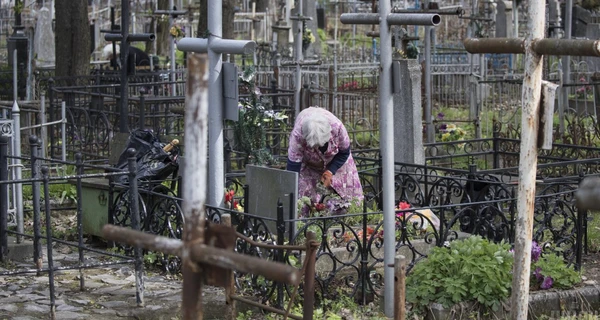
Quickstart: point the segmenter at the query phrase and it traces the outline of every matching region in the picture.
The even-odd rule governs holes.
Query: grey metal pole
[[[539,14],[545,12],[545,0],[531,0],[529,4],[529,17],[528,26],[529,34],[526,40],[525,69],[522,92],[521,141],[520,146],[519,177],[514,249],[515,255],[513,274],[511,304],[511,319],[527,319],[531,262],[531,255],[534,209],[536,185],[536,172],[538,153],[537,143],[538,139],[539,115],[543,62],[542,56],[533,50],[533,41],[544,38],[545,14]]]
[[[42,93],[41,97],[40,108],[40,120],[41,128],[40,126],[41,134],[41,141],[42,155],[41,153],[42,158],[46,158],[47,153],[46,155],[47,137],[47,129],[45,124],[46,122],[46,100],[45,93]]]
[[[559,125],[559,131],[562,136],[565,131],[564,117],[565,111],[569,105],[568,92],[569,94],[569,87],[562,87],[562,97],[561,102],[558,107]],[[573,0],[567,0],[565,5],[566,9],[565,14],[565,30],[564,39],[571,39],[572,31],[572,14]],[[570,81],[570,55],[566,55],[562,57],[562,83],[567,85]]]
[[[66,161],[66,130],[67,132],[66,125],[66,101],[62,101],[61,106],[61,117],[62,123],[61,127],[62,127],[61,137],[62,141],[61,145],[62,153],[62,161]]]
[[[15,157],[12,161],[15,171],[15,180],[22,180],[21,153],[21,140],[20,117],[20,109],[17,102],[18,97],[17,74],[17,50],[13,50],[13,72],[14,100],[12,108],[13,130],[13,153]],[[16,183],[14,187],[15,205],[17,224],[17,228],[18,234],[16,238],[18,243],[22,243],[22,236],[24,229],[24,223],[22,189],[22,183]]]
[[[121,25],[121,31],[123,42],[122,40],[120,45],[121,65],[120,97],[119,126],[119,130],[121,133],[125,133],[129,132],[128,125],[129,118],[128,111],[128,53],[130,44],[127,40],[129,32],[129,0],[122,0]]]
[[[426,125],[427,143],[434,143],[434,129],[432,119],[431,87],[432,85],[431,80],[431,33],[433,28],[429,26],[425,26],[424,30],[425,32],[424,50],[425,58],[425,119]]]
[[[171,71],[171,96],[176,96],[176,73],[175,75],[176,65],[175,43],[175,38],[172,38],[169,45],[171,65],[170,69]],[[174,21],[173,16],[173,14],[169,14],[169,25],[172,26]],[[173,10],[174,2],[173,0],[169,0],[169,6],[168,10]],[[209,26],[209,30],[213,30],[210,28]]]
[[[223,108],[222,93],[221,74],[222,54],[214,50],[210,43],[216,40],[218,41],[222,36],[222,1],[219,0],[215,1],[208,1],[208,28],[212,34],[208,39],[209,73],[209,105],[211,109],[209,113],[208,133],[209,141],[209,164],[211,167],[208,171],[208,185],[211,186],[208,190],[208,204],[215,206],[221,206],[223,201],[224,175],[224,156],[223,117]]]
[[[300,97],[302,85],[301,83],[302,79],[302,71],[300,63],[303,59],[302,45],[303,31],[303,20],[298,18],[297,23],[297,30],[294,41],[295,47],[296,64],[295,83],[295,116],[297,116],[300,111],[301,97]],[[299,0],[297,12],[298,17],[302,17],[303,13],[303,0]]]
[[[393,150],[394,140],[393,120],[394,116],[393,111],[393,103],[391,83],[392,53],[392,37],[387,19],[380,19],[380,54],[381,72],[379,82],[380,128],[381,143],[380,144],[380,150],[382,161],[382,178],[383,200],[382,204],[384,217],[383,230],[395,230],[394,193],[394,154]],[[394,261],[396,253],[395,250],[395,232],[385,232],[384,235],[384,274],[384,307],[385,315],[390,318],[394,316]],[[389,0],[379,0],[379,8],[380,14],[384,17],[391,13],[391,5]]]

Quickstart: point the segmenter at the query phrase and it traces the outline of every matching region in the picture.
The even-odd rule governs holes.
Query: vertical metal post
[[[21,154],[21,148],[20,109],[15,99],[12,108],[13,130],[13,154],[15,157],[12,162],[14,166],[14,178],[18,181],[22,179]],[[18,182],[14,184],[15,208],[16,212],[17,228],[18,233],[16,237],[18,243],[22,243],[22,235],[24,231],[23,212],[23,207],[22,184]]]
[[[18,72],[17,53],[17,49],[13,50],[13,100],[16,101],[18,100]],[[18,23],[17,26],[20,26],[20,23]],[[20,13],[18,16],[19,16],[20,19]]]
[[[230,297],[235,294],[235,282],[233,269],[228,272],[228,283],[225,288],[226,296],[226,313],[227,311],[226,319],[236,319],[237,312],[236,311],[236,304],[235,300]],[[226,226],[231,227],[232,225],[231,215],[227,213],[221,216],[221,223]]]
[[[49,170],[47,166],[43,166],[41,169],[43,178],[45,206],[46,234],[47,250],[48,262],[47,260],[48,268],[49,285],[50,299],[50,315],[52,320],[56,319],[56,307],[55,298],[54,277],[53,254],[52,228],[51,225],[51,212],[49,188]]]
[[[431,89],[432,84],[431,63],[431,34],[434,28],[430,26],[424,26],[425,35],[424,44],[425,66],[424,70],[425,84],[425,109],[426,137],[426,141],[429,143],[433,143],[435,138],[434,135],[434,129],[432,120],[432,101],[431,103],[432,95]]]
[[[394,265],[395,269],[395,297],[394,299],[395,303],[394,320],[404,320],[406,316],[405,297],[406,263],[406,258],[401,255],[396,256]]]
[[[83,236],[82,205],[81,201],[77,201],[77,221],[78,243],[78,251],[79,263],[81,267],[84,263]],[[84,174],[83,157],[81,153],[77,153],[75,156],[76,162],[76,168],[77,180],[76,185],[77,199],[82,199],[82,177],[80,176]],[[80,287],[80,291],[84,291],[85,283],[85,279],[83,272],[83,268],[79,268]]]
[[[169,49],[171,64],[170,71],[171,69],[171,96],[176,96],[176,72],[175,74],[176,69],[176,65],[175,42],[175,38],[170,38]],[[172,26],[174,21],[173,14],[169,14],[169,26]],[[173,10],[174,4],[174,0],[169,0],[169,6],[168,10]],[[209,26],[209,30],[213,30],[210,28]],[[210,18],[210,13],[209,16]]]
[[[211,108],[208,121],[208,138],[209,136],[208,150],[209,164],[212,166],[208,172],[208,185],[213,187],[208,189],[208,204],[215,206],[221,206],[223,202],[223,189],[225,181],[224,176],[224,157],[223,116],[222,85],[221,76],[222,54],[214,50],[211,45],[213,41],[222,38],[222,1],[216,0],[208,1],[208,28],[212,34],[208,40],[209,73],[208,82],[208,87],[210,94],[208,104]]]
[[[182,271],[184,280],[182,292],[183,296],[182,302],[183,320],[190,320],[202,319],[203,314],[202,307],[202,274],[189,259],[189,248],[187,244],[204,243],[205,215],[205,203],[208,185],[197,181],[206,181],[207,173],[207,160],[208,124],[209,89],[213,86],[212,82],[208,83],[209,73],[206,55],[191,53],[188,56],[188,72],[185,113],[186,159],[183,170],[186,179],[183,179],[182,198],[187,200],[183,202],[183,210],[185,221],[182,240],[185,242]],[[209,10],[209,29],[211,20],[211,10]],[[211,91],[211,96],[216,94]],[[211,61],[210,66],[214,67]],[[219,190],[223,188],[213,188]]]
[[[138,186],[138,182],[136,177],[137,171],[136,154],[136,150],[132,148],[127,149],[128,157],[129,183],[129,193],[130,215],[132,229],[137,230],[141,230],[141,226]],[[135,267],[136,289],[136,302],[138,306],[144,306],[144,290],[143,275],[144,271],[142,250],[138,245],[134,249]]]
[[[139,107],[139,129],[143,130],[145,127],[145,97],[143,93],[140,94]],[[153,128],[156,129],[158,128]]]
[[[393,115],[393,104],[391,82],[392,76],[391,72],[392,64],[392,37],[387,19],[383,18],[380,21],[380,58],[381,70],[379,82],[380,131],[381,140],[380,145],[380,151],[382,159],[382,173],[383,201],[382,205],[384,217],[384,230],[395,230],[394,195],[394,150],[389,147],[394,145]],[[385,315],[389,317],[393,317],[394,307],[394,270],[393,266],[395,254],[395,232],[384,232],[384,239],[384,260],[384,307]],[[379,11],[381,17],[387,17],[391,12],[391,5],[389,0],[379,0]]]
[[[128,125],[129,118],[128,103],[128,61],[129,43],[127,39],[129,32],[129,8],[130,2],[128,0],[122,1],[121,22],[121,32],[123,41],[120,42],[121,67],[120,96],[119,125],[119,130],[121,133],[125,133],[129,132]]]
[[[569,108],[569,100],[568,95],[569,91],[569,87],[563,86],[562,91],[562,100],[558,107],[559,125],[559,132],[561,136],[564,135],[565,131],[564,115],[567,108]],[[572,33],[572,14],[573,0],[566,0],[565,8],[564,35],[564,39],[571,39]],[[562,81],[563,85],[570,83],[570,55],[562,56]]]
[[[302,73],[302,69],[300,63],[303,59],[302,45],[303,31],[303,20],[299,19],[297,21],[297,31],[294,38],[296,67],[295,80],[295,119],[300,111],[301,103]],[[303,13],[303,0],[298,0],[297,9],[297,13],[298,17],[302,17]]]
[[[580,271],[582,264],[582,253],[584,246],[583,240],[584,232],[584,219],[587,210],[577,209],[577,215],[576,220],[577,218],[576,231],[577,231],[576,238],[576,253],[575,270]]]
[[[46,98],[45,93],[41,93],[40,110],[40,122],[41,126],[40,130],[41,134],[41,138],[42,144],[41,142],[42,151],[41,156],[42,158],[46,158],[46,148],[48,141],[48,136],[46,124]]]
[[[8,214],[8,184],[0,184],[0,261],[4,262],[7,261],[8,247],[8,236],[7,232]],[[0,136],[0,182],[8,182],[8,137]]]
[[[545,11],[545,0],[531,0],[529,4],[529,17],[528,26],[529,34],[525,41],[525,72],[522,93],[521,139],[520,148],[518,193],[515,242],[515,257],[513,273],[511,304],[511,319],[527,319],[529,291],[529,286],[534,206],[536,183],[535,185],[538,152],[537,141],[538,141],[539,115],[543,61],[542,56],[533,51],[533,42],[544,37],[545,15],[539,13]]]
[[[51,77],[48,81],[49,104],[49,112],[50,116],[49,118],[51,122],[55,120],[54,115],[53,101],[54,95],[54,81]],[[49,144],[50,158],[54,158],[54,148],[56,140],[54,136],[55,134],[54,126],[50,126],[49,129]]]
[[[67,121],[66,114],[66,101],[62,101],[61,106],[61,121],[62,119],[61,130],[62,128],[61,137],[62,161],[66,161],[67,151],[66,152],[67,142],[66,138],[67,136],[66,132],[67,130],[66,125]],[[71,125],[75,125],[77,124],[73,124]]]
[[[277,237],[276,241],[278,246],[284,246],[285,230],[285,226],[283,206],[281,201],[282,200],[278,199],[277,208],[277,222],[276,220]],[[276,283],[277,288],[276,307],[281,308],[283,307],[284,299],[284,288],[282,283]],[[277,249],[277,261],[283,263],[284,259],[284,249]]]
[[[40,216],[41,210],[40,206],[41,192],[41,185],[39,180],[40,176],[38,155],[39,156],[38,148],[39,146],[37,136],[30,136],[29,138],[31,157],[31,174],[32,178],[38,180],[32,183],[33,213],[33,261],[39,271],[42,267],[43,257],[42,259],[41,239]]]
[[[315,271],[316,259],[317,247],[313,247],[313,244],[316,240],[316,235],[314,231],[308,231],[306,235],[306,268],[304,278],[304,294],[303,313],[304,319],[313,319],[315,296],[314,298],[315,282]]]

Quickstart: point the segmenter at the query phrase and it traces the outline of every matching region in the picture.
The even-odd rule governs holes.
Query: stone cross
[[[208,173],[208,204],[220,207],[223,203],[225,181],[223,123],[224,116],[223,105],[223,87],[221,74],[222,64],[222,54],[245,54],[253,52],[256,46],[254,41],[222,39],[222,0],[212,0],[207,2],[208,26],[210,33],[209,38],[193,38],[187,37],[180,40],[177,44],[177,49],[186,52],[208,53],[209,65],[208,83],[210,95],[209,100],[210,111],[208,115],[208,135],[209,139],[208,148],[208,164],[210,169]]]
[[[471,53],[498,53],[525,54],[525,73],[523,82],[522,101],[521,139],[520,148],[517,209],[515,243],[515,257],[513,275],[511,306],[511,319],[527,319],[533,224],[536,183],[535,185],[538,151],[538,130],[541,126],[540,113],[553,114],[554,110],[549,108],[545,110],[541,108],[543,55],[576,56],[600,56],[600,41],[587,40],[549,39],[544,39],[545,11],[545,0],[531,0],[529,6],[528,37],[524,39],[514,38],[502,38],[468,39],[464,41],[465,49]],[[546,141],[551,134],[551,130],[545,131]]]
[[[392,87],[392,34],[390,30],[390,25],[418,25],[433,26],[439,24],[441,19],[439,15],[435,14],[411,13],[391,13],[391,5],[389,0],[379,0],[379,13],[345,13],[340,16],[340,21],[345,24],[368,24],[372,25],[379,24],[381,53],[380,58],[381,70],[379,82],[380,136],[380,150],[382,161],[382,174],[383,206],[384,221],[383,226],[384,230],[394,230],[395,226],[394,181],[394,130],[393,121],[394,117]],[[384,303],[386,316],[393,317],[394,313],[394,280],[395,236],[394,232],[384,232],[384,239],[384,264]]]

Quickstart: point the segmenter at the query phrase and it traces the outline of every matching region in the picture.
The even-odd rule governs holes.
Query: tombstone
[[[585,9],[578,5],[574,5],[572,13],[572,38],[582,38],[586,37],[587,33],[587,26],[591,21],[591,12]],[[561,17],[563,29],[564,29],[565,17],[565,13],[566,11],[564,7],[564,2],[561,6]]]
[[[497,0],[496,25],[495,24],[496,29],[496,37],[509,37],[513,34],[512,29],[512,1]]]
[[[398,139],[394,139],[394,161],[399,162],[424,165],[425,161],[423,141],[422,118],[421,85],[421,67],[416,59],[404,59],[393,61],[392,66],[393,82],[394,124],[394,136]]]
[[[34,55],[36,58],[36,66],[40,67],[51,66],[55,64],[55,36],[52,27],[52,19],[50,10],[45,6],[38,11],[38,15],[34,38]]]
[[[246,183],[248,186],[248,203],[246,205],[247,212],[254,215],[262,216],[271,220],[264,220],[272,234],[277,234],[276,224],[277,214],[277,204],[279,199],[282,203],[284,212],[284,219],[297,219],[298,174],[295,172],[251,165],[246,166]],[[295,234],[295,228],[293,225],[291,229],[291,234]]]

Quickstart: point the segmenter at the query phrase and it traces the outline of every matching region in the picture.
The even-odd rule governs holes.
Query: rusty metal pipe
[[[196,245],[190,248],[190,257],[194,261],[211,265],[227,269],[237,270],[243,273],[247,273],[264,276],[267,279],[292,285],[297,285],[300,281],[301,275],[299,270],[291,266],[281,263],[277,263],[256,257],[239,254],[232,251],[228,251],[204,245]]]
[[[125,243],[129,245],[163,253],[171,255],[181,256],[181,251],[183,247],[183,243],[180,240],[163,237],[158,237],[154,235],[138,231],[128,228],[107,224],[102,228],[103,237],[106,239],[121,243]]]
[[[199,243],[190,246],[190,256],[191,260],[198,263],[202,263],[227,269],[237,270],[244,273],[249,273],[263,276],[267,279],[292,285],[296,285],[300,282],[301,276],[299,270],[291,266],[233,252],[209,246]],[[182,257],[183,252],[183,242],[169,238],[148,234],[127,228],[110,225],[103,226],[103,235],[106,239],[116,241],[150,250],[158,251]]]
[[[474,54],[479,53],[512,53],[514,54],[525,53],[524,39],[520,38],[466,38],[463,42],[465,48],[467,52]]]
[[[533,42],[533,49],[537,54],[544,55],[551,55],[560,56],[564,55],[577,56],[600,56],[600,41],[596,40],[584,40],[562,39],[540,39]]]

